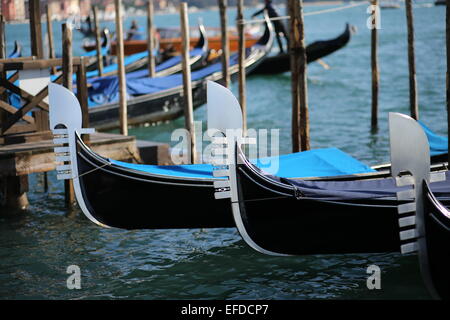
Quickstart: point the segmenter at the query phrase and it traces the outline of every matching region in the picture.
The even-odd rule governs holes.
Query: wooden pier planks
[[[0,145],[0,177],[5,176],[17,176],[40,172],[45,172],[55,170],[55,166],[54,145],[52,140],[43,140],[39,141],[5,145]],[[131,136],[127,136],[105,133],[95,133],[90,136],[90,146],[95,152],[105,157],[120,160],[133,160],[139,153],[136,143],[135,137]]]

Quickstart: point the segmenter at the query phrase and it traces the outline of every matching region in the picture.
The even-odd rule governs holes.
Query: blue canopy
[[[182,85],[182,74],[175,74],[163,77],[153,78],[147,77],[127,80],[127,94],[131,96],[136,96],[154,93],[177,87]],[[117,77],[104,77],[90,81],[91,85],[89,88],[89,99],[88,104],[91,108],[97,106],[118,101],[119,93],[119,82]],[[218,62],[191,73],[191,80],[194,81],[202,79],[214,73],[219,72],[222,70],[221,62]],[[230,57],[230,66],[236,65],[238,61],[238,56],[235,54]]]
[[[295,178],[316,177],[346,175],[351,174],[375,172],[373,169],[340,150],[336,148],[328,148],[324,149],[319,149],[279,156],[279,169],[276,175],[285,178]],[[189,178],[213,178],[212,171],[212,165],[208,164],[179,165],[167,166],[147,165],[127,163],[113,160],[110,160],[113,164],[127,168],[148,173],[170,176]],[[267,168],[267,161],[275,161],[275,156],[251,161],[261,169]]]
[[[142,52],[127,56],[124,59],[124,63],[125,67],[148,56],[148,51],[143,51],[145,52]],[[114,72],[118,70],[118,65],[119,64],[115,63],[107,66],[103,68],[103,73],[107,73]],[[98,69],[87,72],[86,73],[86,77],[88,78],[97,77],[98,75]]]
[[[441,136],[438,135],[430,130],[425,124],[420,121],[418,121],[424,130],[427,136],[429,142],[430,150],[430,155],[433,156],[444,154],[448,153],[448,138]]]

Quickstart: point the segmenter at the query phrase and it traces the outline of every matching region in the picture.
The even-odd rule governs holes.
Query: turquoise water
[[[103,299],[117,298],[142,299],[198,298],[217,299],[428,299],[429,295],[421,282],[416,257],[393,254],[370,254],[276,258],[261,255],[248,248],[234,229],[202,230],[158,230],[131,231],[102,229],[91,223],[76,210],[69,212],[64,208],[62,186],[51,172],[49,193],[44,193],[40,175],[30,176],[30,208],[25,214],[0,219],[0,298]],[[379,133],[370,133],[371,76],[370,69],[370,32],[366,27],[366,7],[362,6],[337,12],[306,17],[306,42],[333,37],[342,32],[346,21],[358,27],[358,32],[344,49],[323,60],[332,67],[328,71],[318,64],[308,65],[308,82],[312,148],[338,147],[369,165],[388,161],[387,112],[394,111],[408,113],[409,105],[405,9],[382,11],[379,34],[380,94]],[[420,118],[438,134],[446,134],[445,89],[445,7],[427,7],[416,1],[415,13],[417,74],[419,94]],[[281,153],[290,153],[290,74],[250,77],[247,82],[248,108],[248,126],[254,128],[280,128]],[[129,133],[143,139],[170,142],[170,132],[185,125],[182,118],[169,123],[132,129]],[[66,267],[73,264],[81,266],[82,290],[67,290],[66,285]],[[366,286],[366,268],[373,263],[382,269],[381,290],[368,290]],[[23,44],[28,43],[27,25],[7,25],[7,40],[20,39]],[[218,11],[192,13],[189,17],[193,26],[201,15],[206,26],[218,26]],[[158,26],[178,26],[178,15],[156,16]],[[149,194],[148,210],[142,214],[163,214],[166,209],[153,207]],[[206,120],[206,110],[204,106],[195,111],[195,120]],[[60,25],[54,22],[55,38],[60,38]],[[327,7],[309,6],[304,12],[319,10]],[[81,43],[82,36],[74,31],[75,43]],[[230,23],[236,15],[230,11]],[[144,25],[145,18],[141,16],[138,20]],[[82,52],[75,46],[75,55]]]

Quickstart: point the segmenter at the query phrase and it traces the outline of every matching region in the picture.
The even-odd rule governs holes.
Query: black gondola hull
[[[350,27],[347,23],[346,29],[343,34],[334,39],[314,42],[306,47],[306,53],[307,63],[313,62],[326,56],[344,47],[351,40],[351,34]],[[290,53],[281,53],[277,55],[268,57],[256,68],[250,74],[276,74],[290,71]]]
[[[107,160],[95,154],[78,141],[77,161],[78,165],[80,189],[84,203],[90,214],[98,221],[108,226],[126,229],[157,229],[198,228],[221,228],[234,226],[229,201],[224,200],[218,201],[214,199],[214,188],[212,180],[190,179],[181,179],[150,175],[116,166],[105,166]],[[187,209],[191,203],[196,203],[195,209]]]
[[[368,253],[398,251],[399,246],[398,219],[396,200],[357,202],[322,201],[298,199],[292,196],[284,196],[279,193],[287,190],[272,191],[274,187],[258,179],[249,172],[245,166],[241,165],[237,170],[238,189],[240,194],[240,199],[246,199],[239,203],[240,211],[246,230],[253,241],[260,247],[271,252],[296,255],[321,254]]]
[[[425,261],[422,261],[422,272],[427,272],[425,279],[430,279],[435,292],[443,299],[450,300],[450,246],[450,218],[449,213],[436,198],[431,191],[426,183],[424,183],[424,215],[423,219],[425,228],[425,252],[419,253],[419,256]]]

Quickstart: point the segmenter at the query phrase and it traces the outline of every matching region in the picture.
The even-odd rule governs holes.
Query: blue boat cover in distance
[[[425,132],[427,136],[430,148],[430,156],[434,156],[448,153],[448,138],[441,136],[440,136],[433,132],[423,123],[419,120],[418,123],[421,125]]]
[[[137,96],[154,93],[173,88],[182,85],[182,74],[174,74],[169,76],[152,78],[148,77],[127,80],[127,96]],[[101,77],[90,82],[88,104],[89,107],[93,107],[118,101],[119,95],[119,82],[117,77]],[[222,70],[222,66],[221,62],[218,62],[191,73],[191,80],[194,81],[202,79],[216,72],[220,72]],[[236,65],[238,61],[238,57],[237,54],[233,54],[230,58],[230,66]]]
[[[336,148],[328,148],[324,149],[318,149],[279,156],[279,169],[275,176],[286,178],[294,178],[317,177],[345,175],[351,174],[375,172],[373,169],[340,150]],[[136,164],[128,163],[112,160],[110,160],[113,164],[127,168],[149,173],[168,176],[172,176],[188,178],[213,178],[212,170],[212,165],[208,164],[178,165],[164,166]],[[251,162],[263,170],[267,162],[276,157],[268,157]]]
[[[180,63],[181,61],[181,56],[177,55],[159,64],[155,68],[155,72],[160,72],[172,67]],[[127,81],[133,79],[148,77],[149,73],[148,68],[143,69],[134,71],[126,74]],[[203,49],[195,49],[190,52],[190,58],[203,54]],[[91,83],[99,79],[99,78],[95,76],[88,78],[87,83]],[[104,78],[109,79],[117,78],[116,74],[113,76],[102,77]],[[95,70],[97,73],[98,76],[97,70]]]
[[[148,51],[138,53],[134,54],[124,57],[124,63],[125,67],[148,56]],[[118,70],[118,65],[119,64],[115,63],[107,66],[103,68],[103,72],[106,73],[114,72]],[[87,72],[86,73],[86,77],[88,78],[97,77],[98,75],[98,69]]]

